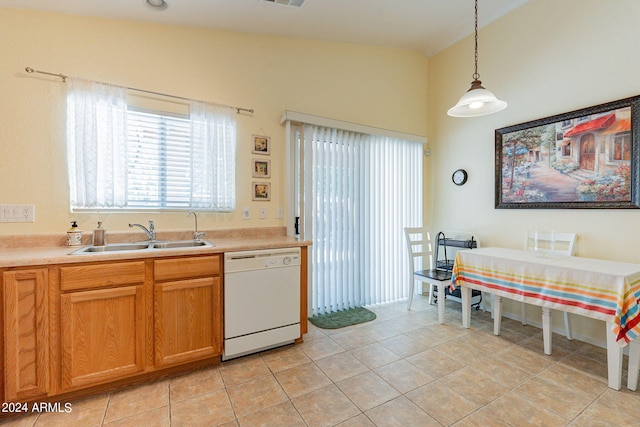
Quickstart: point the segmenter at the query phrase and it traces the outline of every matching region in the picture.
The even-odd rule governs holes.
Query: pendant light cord
[[[475,0],[475,24],[474,29],[475,67],[473,76],[473,80],[469,89],[459,100],[454,107],[450,108],[447,112],[448,115],[454,117],[476,117],[494,113],[502,110],[507,107],[507,103],[499,99],[492,93],[482,86],[482,82],[479,80],[478,65],[478,0]]]
[[[475,72],[472,76],[474,80],[478,80],[479,79],[478,68],[478,0],[475,0]]]

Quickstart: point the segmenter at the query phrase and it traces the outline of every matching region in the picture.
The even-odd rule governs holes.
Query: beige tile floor
[[[71,413],[48,413],[0,421],[1,426],[151,426],[340,426],[345,427],[368,426],[640,426],[640,392],[614,391],[606,386],[606,350],[578,341],[569,341],[557,334],[553,338],[553,356],[544,356],[540,329],[507,319],[503,320],[502,337],[493,336],[490,314],[474,311],[471,330],[461,329],[460,304],[447,302],[446,324],[437,324],[437,307],[428,305],[425,298],[417,298],[411,311],[407,312],[405,302],[373,307],[378,317],[375,321],[338,330],[323,330],[311,326],[304,343],[230,361],[199,371],[73,402]]]

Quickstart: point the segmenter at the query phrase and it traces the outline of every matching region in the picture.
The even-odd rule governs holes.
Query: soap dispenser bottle
[[[102,222],[98,220],[97,227],[97,228],[93,230],[93,246],[102,246],[106,245],[106,230],[102,228]]]
[[[71,221],[71,228],[67,232],[67,246],[77,246],[82,245],[82,231],[79,229],[76,221]]]

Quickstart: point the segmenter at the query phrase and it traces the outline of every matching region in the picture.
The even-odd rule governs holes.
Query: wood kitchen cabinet
[[[219,362],[223,351],[223,257],[221,253],[196,255],[163,256],[134,259],[64,263],[45,266],[5,267],[0,272],[0,401],[26,401],[51,400],[55,396],[82,396],[86,389],[91,393]],[[306,326],[306,268],[301,281],[301,318]],[[306,248],[302,248],[303,260],[306,260]]]
[[[146,335],[145,286],[149,286],[144,261],[104,263],[60,267],[60,293],[59,297],[60,311],[59,339],[60,363],[60,386],[62,391],[90,386],[133,375],[144,371],[145,367]]]
[[[46,395],[49,389],[48,314],[48,268],[43,268],[2,271],[3,326],[5,362],[4,377],[4,401],[26,400]]]
[[[221,270],[221,255],[190,257],[154,260],[154,275],[155,365],[161,367],[222,355],[222,287],[220,274]]]

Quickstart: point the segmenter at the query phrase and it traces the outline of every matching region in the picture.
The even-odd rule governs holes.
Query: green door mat
[[[376,314],[366,308],[360,307],[350,309],[309,317],[309,321],[317,327],[325,329],[336,329],[373,320],[376,319]]]

